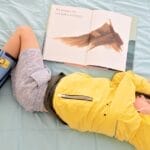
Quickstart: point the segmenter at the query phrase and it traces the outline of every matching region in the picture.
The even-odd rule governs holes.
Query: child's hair
[[[143,95],[147,100],[150,100],[150,95],[144,93],[138,92],[135,93],[136,97],[139,96]]]

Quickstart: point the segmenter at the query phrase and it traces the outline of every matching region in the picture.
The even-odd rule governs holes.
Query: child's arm
[[[136,92],[146,94],[145,96],[150,96],[150,82],[145,78],[130,71],[127,72],[129,76],[132,80],[136,88]]]
[[[146,96],[150,96],[150,82],[148,80],[141,76],[136,74],[131,71],[126,71],[128,72],[122,72],[118,73],[113,77],[113,81],[117,84],[120,83],[121,80],[126,76],[132,80],[133,84],[134,84],[136,89],[135,89],[137,93],[147,94],[146,95]]]

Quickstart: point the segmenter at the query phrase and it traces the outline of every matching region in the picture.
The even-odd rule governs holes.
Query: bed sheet
[[[92,133],[82,133],[71,129],[59,122],[56,117],[51,114],[53,113],[34,113],[26,112],[16,101],[12,94],[10,80],[8,80],[6,84],[0,90],[0,149],[7,150],[43,150],[105,150],[134,150],[133,146],[132,146],[125,142],[120,142],[115,139],[107,137],[103,135]],[[134,52],[132,50],[132,44],[130,47],[129,56],[133,56],[132,54],[134,53],[134,57],[128,57],[128,66],[130,66],[133,59],[133,70],[137,73],[149,78],[150,76],[150,35],[149,37],[150,29],[150,0],[126,0],[122,1],[118,0],[31,0],[0,0],[0,47],[2,47],[7,40],[10,34],[14,31],[17,26],[22,25],[30,25],[35,32],[39,40],[42,49],[42,47],[46,30],[48,16],[51,4],[59,4],[66,5],[77,6],[94,9],[101,9],[110,10],[123,13],[129,15],[138,17],[137,36],[135,48]],[[45,61],[45,62],[54,74],[63,71],[66,73],[70,73],[76,71],[86,72],[92,75],[96,76],[111,77],[115,71],[100,69],[93,67],[88,68],[84,67],[58,63],[50,62]]]

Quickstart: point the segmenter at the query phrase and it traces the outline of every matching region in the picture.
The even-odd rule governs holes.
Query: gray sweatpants
[[[13,70],[11,74],[12,84],[13,93],[17,100],[20,104],[22,106],[28,111],[46,111],[43,104],[44,100],[45,92],[49,81],[51,77],[51,72],[44,66],[42,57],[40,49],[29,49],[24,51],[20,54],[18,62],[16,66]]]

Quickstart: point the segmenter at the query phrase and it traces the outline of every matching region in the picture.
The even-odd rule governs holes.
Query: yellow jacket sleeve
[[[134,85],[135,85],[136,91],[137,92],[143,93],[149,95],[150,95],[150,81],[149,81],[145,78],[132,72],[133,71],[129,71],[125,72],[120,72],[115,74],[117,75],[114,75],[113,80],[114,83],[115,81],[115,84],[119,84],[123,78],[125,76],[126,76],[131,79]]]

